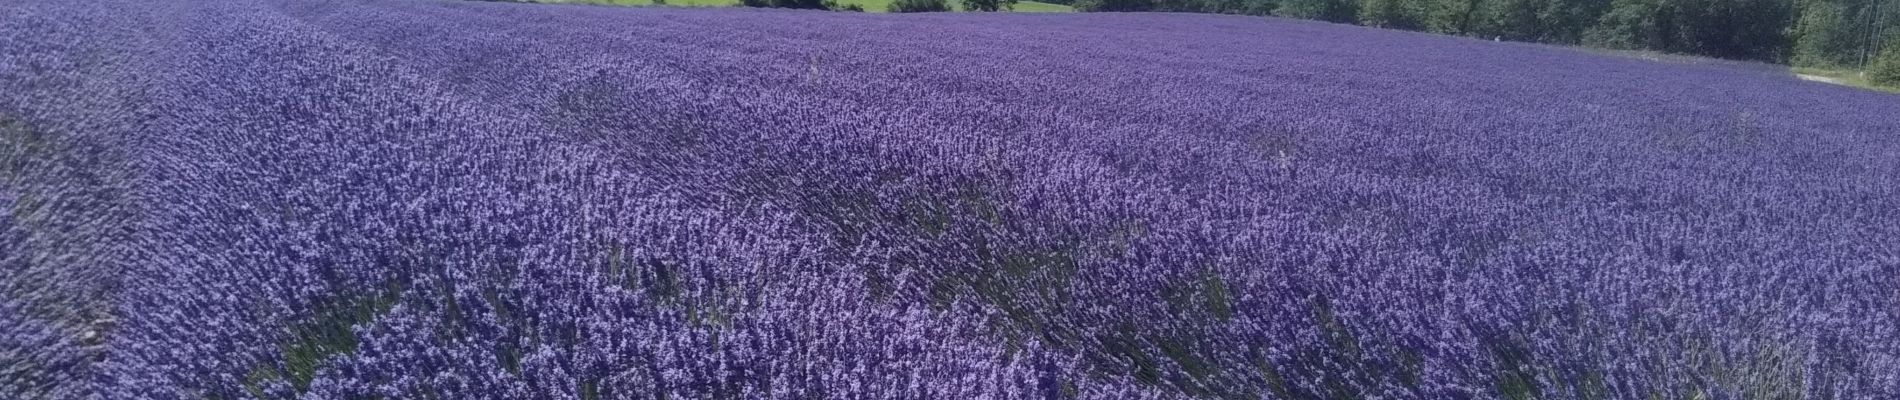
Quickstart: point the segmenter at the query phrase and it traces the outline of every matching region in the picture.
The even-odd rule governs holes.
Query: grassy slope
[[[539,2],[550,3],[590,4],[605,5],[640,6],[654,5],[650,0],[542,0]],[[703,7],[731,6],[737,4],[737,0],[667,0],[665,5],[672,6]]]
[[[1073,12],[1071,6],[1030,1],[1022,1],[1015,5],[1013,12]],[[542,0],[551,3],[567,3],[638,6],[653,5],[652,0]],[[711,7],[718,6],[729,6],[737,4],[738,0],[665,0],[667,6]],[[885,12],[892,0],[837,0],[840,5],[856,4],[862,7],[868,12]],[[949,0],[953,8],[962,12],[961,1]]]
[[[1074,10],[1071,6],[1058,4],[1029,1],[1023,1],[1015,5],[1013,11],[1022,12],[1073,12]]]
[[[1879,86],[1872,83],[1861,73],[1854,71],[1799,67],[1794,67],[1790,69],[1792,73],[1805,75],[1809,75],[1835,79],[1841,84],[1863,88],[1896,93],[1900,93],[1900,87]]]
[[[1860,71],[1804,67],[1793,67],[1776,64],[1754,63],[1743,61],[1728,60],[1692,55],[1664,53],[1659,51],[1609,49],[1577,45],[1559,45],[1559,46],[1593,53],[1642,59],[1656,62],[1675,63],[1709,63],[1752,64],[1767,68],[1785,69],[1790,76],[1805,75],[1831,79],[1835,82],[1825,82],[1841,85],[1891,93],[1900,93],[1900,86],[1883,86],[1872,83]]]

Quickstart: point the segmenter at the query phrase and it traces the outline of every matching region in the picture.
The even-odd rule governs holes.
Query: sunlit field
[[[632,7],[420,1],[28,1],[0,7],[0,398],[841,399],[1900,399],[1900,95],[1799,80],[1781,69],[1726,62],[1681,62],[1277,18],[1159,13],[943,13],[902,15],[734,8]]]

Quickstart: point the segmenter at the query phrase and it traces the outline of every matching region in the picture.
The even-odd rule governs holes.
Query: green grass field
[[[630,6],[650,6],[655,4],[649,0],[539,0],[543,3],[584,4]],[[715,7],[732,6],[737,4],[737,0],[668,0],[665,5],[670,6],[693,7]]]
[[[1016,4],[1012,11],[1021,12],[1073,12],[1074,10],[1071,6],[1058,4],[1029,1],[1024,1]]]
[[[1019,12],[1072,12],[1073,8],[1065,5],[1028,1],[1021,1],[1015,5],[1012,11]],[[542,0],[547,3],[589,4],[635,6],[649,6],[654,5],[653,0]],[[737,4],[738,0],[665,0],[665,6],[698,7],[715,7],[732,6]],[[865,11],[881,13],[886,11],[892,0],[838,0],[839,6],[854,4],[863,7]],[[964,11],[960,1],[950,0],[953,9],[957,11]]]
[[[1801,67],[1794,67],[1789,69],[1794,74],[1815,76],[1832,79],[1837,83],[1850,86],[1895,93],[1900,93],[1900,87],[1882,86],[1873,84],[1863,75],[1857,71],[1837,70]]]

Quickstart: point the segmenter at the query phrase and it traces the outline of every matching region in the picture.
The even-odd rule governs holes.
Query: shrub
[[[894,0],[887,8],[888,12],[897,13],[936,12],[946,12],[951,11],[945,0]]]
[[[835,3],[819,0],[741,0],[740,5],[747,7],[774,8],[812,9],[823,10],[831,10],[835,5]]]
[[[1900,46],[1890,46],[1892,47],[1882,52],[1869,67],[1868,74],[1868,80],[1875,85],[1900,88]]]
[[[982,11],[989,12],[1012,9],[1017,0],[962,0],[965,9],[971,11]]]
[[[1145,0],[1078,0],[1073,3],[1073,7],[1078,11],[1087,12],[1131,12],[1148,11],[1153,8],[1152,2]]]

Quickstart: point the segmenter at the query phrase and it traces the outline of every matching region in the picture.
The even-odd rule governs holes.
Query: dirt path
[[[1796,74],[1799,78],[1803,80],[1820,82],[1841,85],[1848,85],[1840,79],[1814,75],[1802,74]]]

